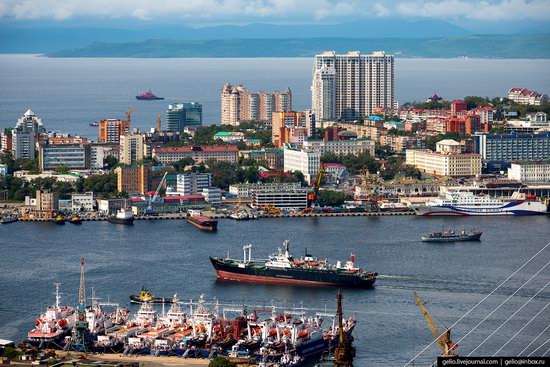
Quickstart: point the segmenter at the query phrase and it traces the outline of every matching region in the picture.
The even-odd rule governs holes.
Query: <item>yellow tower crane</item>
[[[437,340],[438,345],[442,352],[442,357],[449,357],[456,356],[456,353],[453,351],[456,349],[456,345],[452,342],[450,337],[451,329],[446,329],[443,335],[440,333],[431,317],[421,299],[416,292],[413,292],[417,303],[421,310],[434,336]]]
[[[131,121],[131,115],[133,112],[137,112],[137,110],[130,108],[126,111],[125,115],[126,114],[127,120],[130,124]]]
[[[161,113],[158,113],[157,118],[157,133],[161,131]]]

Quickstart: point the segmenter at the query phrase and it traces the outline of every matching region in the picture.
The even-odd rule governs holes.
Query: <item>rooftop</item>
[[[212,146],[192,146],[170,147],[166,147],[154,148],[154,151],[158,153],[183,152],[203,151],[206,152],[238,152],[238,147],[235,145],[214,145]]]

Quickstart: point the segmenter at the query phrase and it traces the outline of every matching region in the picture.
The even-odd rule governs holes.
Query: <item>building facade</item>
[[[17,130],[29,132],[35,135],[45,132],[45,129],[40,118],[34,114],[34,112],[29,109],[25,113],[22,117],[19,118],[16,124],[15,129]]]
[[[463,153],[447,153],[435,152],[428,150],[407,149],[406,152],[406,164],[414,166],[422,172],[430,175],[437,176],[462,177],[471,177],[481,174],[481,158],[479,154]]]
[[[23,130],[15,129],[12,132],[12,155],[14,159],[35,159],[35,134],[31,132]]]
[[[58,167],[64,167],[71,170],[88,169],[91,167],[91,150],[89,144],[75,144],[53,145],[41,143],[38,150],[39,166],[41,170],[52,170]]]
[[[176,131],[183,132],[187,126],[198,126],[202,125],[203,118],[202,109],[202,104],[197,102],[187,102],[183,103],[171,104],[166,112],[166,131]]]
[[[519,181],[525,183],[550,183],[550,161],[526,161],[524,162],[513,162],[508,170],[508,178],[510,179]]]
[[[206,189],[212,186],[212,173],[185,173],[183,174],[177,174],[176,182],[176,187],[178,195],[193,195],[202,194],[203,189]]]
[[[507,98],[519,104],[530,105],[540,105],[548,102],[549,98],[547,94],[542,94],[535,91],[532,91],[525,88],[511,88],[508,92]]]
[[[476,153],[480,154],[484,161],[493,161],[506,162],[532,160],[550,160],[550,132],[539,134],[504,134],[500,135],[480,134],[475,134]]]
[[[130,120],[108,119],[103,120],[99,121],[98,132],[98,143],[111,143],[120,144],[120,135],[125,135],[130,133]]]
[[[114,171],[117,176],[117,188],[118,192],[135,193],[143,194],[150,190],[151,169],[148,165],[140,164],[141,165],[129,166],[119,166]]]
[[[93,169],[101,169],[105,168],[106,161],[107,157],[112,156],[118,161],[120,160],[120,144],[114,144],[90,143],[90,167]]]
[[[120,136],[120,162],[126,165],[132,165],[137,163],[143,160],[144,156],[144,136],[140,134],[126,134]]]
[[[255,191],[262,191],[266,192],[275,191],[286,191],[293,190],[301,188],[301,184],[298,182],[269,183],[243,183],[231,185],[229,188],[229,192],[232,194],[242,198],[247,198],[252,196]]]
[[[375,153],[375,142],[368,139],[353,139],[351,140],[334,140],[330,141],[320,140],[308,140],[303,143],[303,148],[317,152],[321,154],[328,153],[333,153],[337,155],[349,155],[347,154],[357,155],[364,152],[368,152],[373,157]]]
[[[238,161],[238,148],[234,145],[222,145],[218,146],[193,146],[171,147],[167,147],[153,148],[152,156],[159,162],[164,164],[176,162],[187,157],[192,158],[196,164],[205,163],[210,159],[218,161],[228,161],[234,163]]]
[[[394,106],[394,61],[393,56],[387,55],[383,52],[377,52],[367,55],[363,55],[356,50],[340,56],[333,51],[327,51],[315,56],[312,86],[312,108],[319,120],[335,119],[340,120],[355,120],[360,116],[371,115],[376,109],[392,110]],[[334,109],[334,113],[330,112]]]
[[[252,206],[256,208],[263,208],[273,206],[279,209],[285,210],[288,209],[301,209],[306,208],[308,203],[307,198],[307,189],[293,189],[295,190],[275,191],[254,191],[251,196],[252,202]]]
[[[89,212],[94,210],[94,192],[86,192],[84,193],[76,193],[71,195],[71,211],[82,211]]]
[[[320,164],[321,152],[310,150],[298,150],[296,149],[284,148],[284,171],[289,172],[300,171],[304,176],[305,181],[310,185],[315,180],[320,168]]]

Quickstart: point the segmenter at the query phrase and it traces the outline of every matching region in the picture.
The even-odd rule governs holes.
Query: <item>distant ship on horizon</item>
[[[136,99],[139,100],[164,100],[164,97],[159,97],[152,93],[150,89],[149,91],[141,93],[141,94],[135,96]]]

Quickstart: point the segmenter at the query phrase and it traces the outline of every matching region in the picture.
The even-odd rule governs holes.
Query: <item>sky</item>
[[[89,24],[106,22],[111,23],[119,21],[123,24],[129,20],[135,25],[149,25],[171,23],[179,23],[194,26],[203,26],[219,24],[245,24],[257,22],[272,23],[328,23],[333,24],[358,19],[371,18],[433,19],[444,20],[470,29],[491,27],[497,25],[519,27],[550,22],[550,0],[393,0],[0,0],[0,20],[15,22],[41,21],[58,24],[77,22],[84,20]]]

